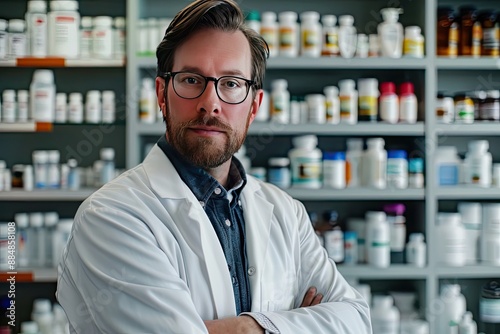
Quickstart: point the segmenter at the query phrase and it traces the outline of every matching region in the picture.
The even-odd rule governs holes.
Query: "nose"
[[[217,94],[214,81],[208,81],[206,88],[202,95],[198,99],[198,111],[200,112],[213,113],[218,114],[221,110],[221,102]]]

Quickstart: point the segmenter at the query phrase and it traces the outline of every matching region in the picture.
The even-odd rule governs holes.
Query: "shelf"
[[[476,186],[468,186],[462,185],[460,186],[436,187],[435,192],[437,199],[442,200],[498,200],[500,197],[500,188],[484,188]]]
[[[7,278],[12,276],[16,276],[16,283],[23,282],[29,283],[32,282],[56,282],[58,277],[57,272],[57,268],[39,268],[35,269],[25,268],[21,268],[14,271],[10,271],[6,272],[4,271],[0,272],[0,280],[5,283]],[[17,274],[11,274],[15,272]]]
[[[436,64],[438,69],[463,70],[491,70],[500,69],[500,59],[492,57],[482,57],[478,58],[468,57],[459,57],[455,58],[441,57],[436,57]]]
[[[314,133],[318,135],[339,136],[368,136],[372,135],[385,136],[424,136],[424,123],[420,122],[413,124],[389,124],[381,123],[361,122],[353,125],[347,124],[285,124],[255,121],[250,127],[248,133],[250,135],[268,134],[279,135],[297,135]],[[165,125],[163,122],[151,123],[153,124],[138,123],[134,129],[141,135],[160,135],[165,132]]]
[[[37,131],[37,125],[35,122],[29,121],[31,122],[13,123],[0,123],[0,132],[33,132]]]
[[[500,267],[496,266],[476,265],[469,265],[462,267],[455,267],[437,266],[435,273],[441,278],[500,278]]]
[[[0,60],[0,67],[22,67],[37,68],[42,67],[46,68],[69,67],[124,67],[126,62],[125,59],[68,59],[56,57],[37,58],[33,57],[27,57],[25,58],[20,58],[8,60]]]
[[[0,192],[0,201],[83,201],[96,190],[94,189],[83,189],[75,191],[67,190],[39,190],[27,191],[15,189],[9,191],[4,191]]]
[[[490,135],[496,136],[500,135],[500,122],[477,121],[472,124],[436,124],[435,129],[436,135],[452,135],[456,136],[473,135],[483,136]]]
[[[379,58],[350,58],[350,59],[338,57],[321,57],[317,58],[309,57],[273,57],[268,59],[267,64],[267,69],[316,69],[320,70],[331,69],[357,69],[361,68],[372,69],[425,69],[428,63],[427,59],[404,58],[396,59],[377,57]],[[156,68],[157,62],[156,57],[136,56],[134,60],[140,68]]]
[[[341,264],[337,266],[339,270],[345,277],[355,277],[359,279],[384,279],[388,280],[399,279],[425,279],[428,275],[428,268],[420,268],[403,264],[394,264],[387,268],[378,268],[366,265],[346,266]]]
[[[290,188],[284,190],[293,197],[299,200],[336,200],[341,201],[350,200],[348,201],[357,200],[423,200],[425,196],[424,189],[382,189],[360,188],[332,189],[327,189],[325,188],[317,189]]]

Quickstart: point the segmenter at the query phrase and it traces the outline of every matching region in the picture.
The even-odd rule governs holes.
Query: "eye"
[[[181,83],[189,85],[196,85],[201,83],[204,81],[202,77],[198,75],[191,73],[179,73],[178,76],[178,81]]]
[[[225,78],[221,78],[221,83],[222,87],[230,89],[240,88],[242,86],[242,82],[238,78],[232,77],[223,77]]]

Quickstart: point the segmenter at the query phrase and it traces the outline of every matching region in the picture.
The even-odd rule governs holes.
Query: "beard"
[[[246,122],[245,130],[241,132],[233,129],[230,125],[221,121],[215,117],[211,117],[206,113],[196,119],[186,122],[175,124],[172,122],[168,108],[166,109],[164,119],[167,128],[166,137],[170,145],[176,149],[188,162],[205,170],[217,167],[229,160],[240,148],[244,142],[250,122],[251,113],[249,111]],[[224,131],[225,140],[221,144],[219,138],[211,138],[192,136],[187,135],[189,128],[194,126],[212,126]]]

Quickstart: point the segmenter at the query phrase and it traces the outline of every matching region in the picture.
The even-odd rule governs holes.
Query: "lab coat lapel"
[[[155,146],[144,161],[143,165],[149,178],[151,186],[162,200],[167,202],[166,206],[180,205],[175,211],[184,213],[176,218],[175,224],[184,239],[205,263],[206,268],[202,269],[200,273],[207,273],[213,299],[213,304],[207,300],[207,308],[214,305],[216,318],[222,318],[236,315],[234,296],[231,279],[223,251],[217,236],[210,221],[203,208],[194,195],[182,180],[169,160],[159,147]]]
[[[274,206],[260,195],[258,191],[260,188],[257,181],[249,177],[248,182],[242,193],[242,200],[245,222],[247,260],[248,258],[248,267],[255,267],[255,274],[250,276],[250,283],[252,298],[252,311],[258,311],[262,309],[262,295],[263,273],[265,265],[268,245],[269,241],[271,224]]]

